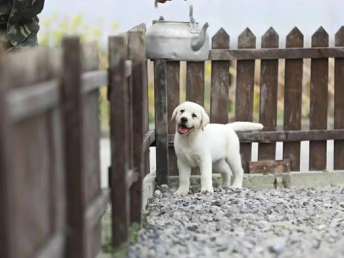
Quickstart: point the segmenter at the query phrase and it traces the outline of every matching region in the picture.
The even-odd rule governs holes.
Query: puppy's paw
[[[186,196],[189,192],[189,190],[185,188],[180,188],[182,187],[178,188],[178,189],[175,193],[175,195],[182,196]]]
[[[213,187],[202,187],[201,189],[201,193],[213,193],[214,191]]]
[[[232,184],[234,185],[230,186],[230,188],[237,189],[241,189],[242,188],[242,184]]]

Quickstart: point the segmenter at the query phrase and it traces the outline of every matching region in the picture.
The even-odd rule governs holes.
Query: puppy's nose
[[[188,122],[188,119],[186,117],[182,117],[181,120],[182,123],[184,123]]]

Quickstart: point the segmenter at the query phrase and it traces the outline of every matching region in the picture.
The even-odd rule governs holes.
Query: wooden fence
[[[112,149],[111,160],[112,168],[110,168],[111,186],[113,190],[111,195],[113,208],[112,213],[113,233],[113,246],[120,248],[126,248],[129,233],[128,228],[131,223],[141,223],[142,197],[142,181],[144,177],[149,171],[149,148],[154,139],[154,132],[149,132],[148,115],[148,95],[147,76],[144,39],[145,28],[139,25],[127,33],[110,38],[109,47],[109,64],[110,68],[109,73],[109,97],[111,105],[111,120],[110,124],[111,130],[111,145]],[[130,72],[126,71],[131,67]]]
[[[142,200],[142,179],[148,169],[147,156],[152,136],[148,133],[148,116],[146,70],[144,51],[144,32],[140,26],[129,33],[111,38],[109,42],[109,53],[110,69],[106,71],[99,70],[98,54],[94,46],[82,47],[77,36],[64,39],[62,53],[46,49],[36,49],[0,57],[0,201],[1,205],[0,220],[0,258],[20,258],[72,257],[89,258],[98,256],[101,245],[101,219],[110,201],[112,209],[112,246],[116,249],[127,246],[129,226],[134,222],[140,223]],[[109,97],[111,109],[111,159],[110,180],[111,189],[101,189],[100,178],[100,150],[99,89],[109,84]]]
[[[248,28],[241,33],[238,39],[238,49],[230,49],[229,45],[230,37],[224,29],[220,29],[212,39],[212,48],[208,60],[211,64],[210,116],[213,123],[226,123],[230,120],[228,116],[229,104],[229,90],[232,85],[231,81],[235,79],[235,120],[248,121],[253,121],[254,84],[256,61],[260,60],[260,90],[259,121],[264,124],[265,128],[263,132],[255,132],[239,133],[244,171],[249,171],[249,165],[251,161],[252,142],[259,142],[258,160],[274,160],[276,152],[276,142],[283,142],[283,159],[290,162],[291,170],[300,171],[300,141],[310,141],[310,155],[309,166],[310,170],[326,170],[326,140],[334,140],[334,170],[344,169],[344,118],[344,92],[343,87],[344,75],[344,26],[335,34],[335,47],[329,47],[329,36],[321,26],[312,36],[310,48],[304,48],[304,35],[295,27],[286,37],[286,48],[280,48],[279,36],[272,27],[261,37],[261,48],[256,49],[256,37]],[[158,183],[162,184],[167,182],[168,175],[174,175],[177,171],[173,146],[174,121],[170,121],[172,111],[179,102],[181,94],[180,83],[181,61],[155,60],[155,93],[157,161],[157,171]],[[205,105],[205,62],[186,62],[186,99]],[[311,59],[309,131],[301,128],[303,64],[305,59]],[[328,96],[329,58],[334,58],[335,68],[334,129],[327,129],[328,109]],[[277,129],[277,100],[279,84],[278,77],[279,71],[284,68],[284,122],[282,130]],[[236,77],[232,78],[228,70],[236,63]],[[284,66],[280,66],[280,59],[285,60]]]

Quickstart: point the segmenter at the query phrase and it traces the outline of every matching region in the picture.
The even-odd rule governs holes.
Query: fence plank
[[[111,90],[110,99],[110,117],[111,139],[111,162],[112,166],[111,181],[112,223],[112,242],[114,248],[118,248],[127,244],[128,238],[129,216],[129,197],[126,178],[129,167],[129,132],[128,115],[129,111],[128,88],[127,80],[125,77],[125,62],[127,55],[127,46],[125,38],[120,36],[109,38],[109,86]]]
[[[254,84],[255,60],[246,60],[242,61],[237,61],[237,74],[236,105],[236,120],[245,121],[252,121],[253,117],[253,106],[254,88]],[[238,48],[242,49],[249,48],[256,48],[256,38],[249,28],[246,28],[240,35],[238,41]],[[244,171],[247,172],[248,170],[248,163],[251,159],[251,144],[243,143],[240,148],[241,148],[242,163]]]
[[[53,81],[44,82],[28,87],[24,87],[17,89],[11,90],[8,100],[10,103],[9,109],[11,120],[18,122],[27,118],[31,117],[35,115],[39,115],[43,113],[53,109],[58,103],[58,80],[51,80]]]
[[[285,64],[285,85],[284,118],[284,130],[301,130],[301,120],[302,98],[302,90],[303,68],[303,59],[294,59],[292,60],[286,59]],[[285,159],[289,159],[291,162],[291,171],[298,171],[300,168],[300,142],[294,143],[284,143],[283,148],[283,155]],[[286,47],[289,48],[303,47],[303,36],[299,29],[295,27],[287,36],[286,43]]]
[[[155,114],[156,136],[156,148],[157,158],[156,156],[157,184],[159,185],[168,183],[168,170],[169,166],[168,151],[168,126],[167,93],[167,66],[166,61],[162,60],[157,60],[155,63],[155,84],[154,82],[155,90]]]
[[[15,214],[11,214],[9,207],[11,202],[10,196],[14,196],[11,192],[10,182],[8,177],[12,174],[7,172],[11,170],[10,163],[10,157],[12,156],[10,152],[11,144],[11,139],[10,135],[11,131],[9,125],[9,116],[7,107],[6,102],[6,84],[0,87],[0,143],[1,141],[0,148],[0,199],[2,208],[0,214],[0,257],[15,258],[15,254],[12,253],[13,243],[14,239],[13,234],[13,230],[11,230],[13,222],[11,220]],[[3,78],[3,69],[0,70],[1,78]],[[1,64],[2,69],[4,64]],[[0,61],[3,63],[3,60]]]
[[[175,122],[170,119],[175,108],[179,104],[180,92],[180,87],[179,89],[180,81],[180,62],[174,61],[168,61],[167,64],[167,88],[168,94],[167,92],[168,104],[168,116],[169,120],[168,129],[169,134],[173,134],[175,131]],[[169,148],[169,175],[177,175],[178,173],[176,156],[175,153],[174,148]]]
[[[343,86],[344,78],[344,58],[335,58],[335,85],[334,108],[334,129],[344,129],[344,90]],[[344,141],[334,141],[334,169],[344,169]],[[339,47],[344,45],[344,26],[338,30],[335,36],[335,45]]]
[[[277,123],[277,108],[278,74],[278,60],[262,60],[261,65],[261,71],[260,94],[260,122],[264,124],[264,130],[275,130]],[[271,27],[262,37],[262,48],[279,48],[279,37],[275,30]],[[258,159],[262,160],[269,159],[275,159],[275,154],[276,144],[260,144],[259,146]]]
[[[311,59],[311,77],[310,100],[310,129],[326,129],[327,127],[328,94],[328,58],[322,59]],[[327,146],[326,141],[310,141],[310,170],[321,170],[326,168],[326,156]],[[312,47],[327,47],[329,43],[329,37],[326,31],[321,27],[312,35]]]
[[[81,94],[81,49],[79,37],[70,37],[63,40],[63,61],[62,86],[60,91],[63,110],[64,131],[65,139],[65,168],[67,200],[67,224],[69,228],[69,233],[67,237],[67,257],[86,257],[85,237],[85,227],[83,217],[85,210],[85,198],[83,160],[83,147],[82,143],[83,131],[82,99]]]
[[[205,85],[204,76],[204,66],[205,66],[204,62],[187,62],[187,75],[186,96],[186,100],[192,101],[204,106],[204,89]]]
[[[229,68],[230,64],[229,61],[212,61],[211,87],[211,98],[210,115],[212,123],[228,123],[229,98],[230,76],[229,72]],[[212,39],[212,49],[229,49],[229,36],[225,30],[222,27],[214,36]]]
[[[141,223],[142,198],[142,182],[144,175],[144,171],[141,170],[142,146],[146,130],[146,119],[147,119],[145,106],[147,105],[147,80],[145,66],[146,68],[144,32],[140,31],[133,31],[128,33],[129,58],[132,62],[132,97],[133,119],[133,143],[133,161],[134,169],[138,174],[137,180],[130,189],[130,214],[131,222]]]

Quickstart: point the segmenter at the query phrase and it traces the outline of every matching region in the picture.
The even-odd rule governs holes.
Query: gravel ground
[[[133,258],[195,257],[199,258],[204,257],[248,257],[252,258],[287,257],[300,258],[310,257],[314,258],[321,257],[344,257],[344,188],[331,188],[320,190],[311,189],[297,190],[261,190],[257,191],[246,189],[239,190],[229,189],[216,189],[214,194],[192,194],[185,197],[177,197],[166,187],[155,192],[155,197],[149,202],[144,228],[139,232],[136,243],[131,243],[128,257]]]

